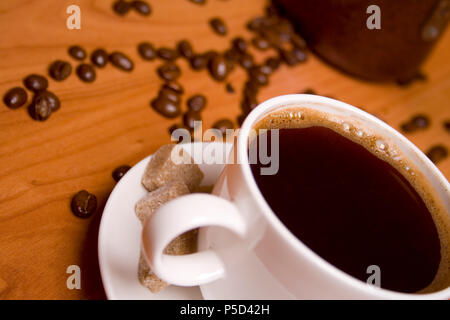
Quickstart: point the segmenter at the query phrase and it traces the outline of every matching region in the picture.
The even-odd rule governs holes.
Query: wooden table
[[[44,123],[32,121],[24,108],[13,110],[0,106],[0,297],[8,299],[87,299],[104,298],[97,260],[97,234],[103,206],[115,183],[111,177],[112,170],[119,165],[135,163],[169,141],[168,126],[181,120],[167,120],[155,113],[148,105],[161,83],[154,70],[160,62],[143,62],[136,53],[136,44],[146,39],[158,46],[171,46],[182,38],[190,38],[196,50],[226,49],[231,38],[237,35],[251,36],[243,27],[249,18],[263,14],[264,0],[248,0],[244,2],[208,0],[207,6],[198,6],[186,0],[151,1],[154,13],[149,17],[142,17],[133,12],[121,18],[111,11],[111,0],[2,0],[0,4],[0,93],[20,84],[23,77],[31,73],[45,74],[48,64],[55,59],[65,59],[76,65],[67,55],[68,45],[80,44],[90,51],[98,47],[126,52],[134,61],[137,68],[129,75],[110,66],[98,71],[96,81],[91,84],[82,83],[75,75],[63,82],[50,81],[50,89],[62,99],[62,108]],[[374,113],[396,128],[413,114],[424,112],[432,118],[430,129],[407,135],[422,151],[439,142],[450,148],[450,139],[441,122],[450,118],[450,32],[449,28],[424,67],[428,80],[403,89],[395,85],[366,83],[341,74],[311,55],[307,63],[293,68],[282,66],[259,96],[260,101],[282,94],[296,93],[310,87],[323,95],[329,95]],[[217,118],[228,117],[234,120],[239,113],[240,91],[246,74],[239,68],[228,78],[238,93],[226,93],[224,84],[217,85],[206,73],[190,71],[184,61],[180,61],[183,72],[180,81],[188,94],[203,93],[210,100],[202,118],[208,128]],[[72,195],[80,189],[86,189],[98,196],[100,207],[96,215],[86,220],[79,219],[70,212],[69,206]],[[67,30],[66,25],[66,7],[78,3],[82,12],[82,30]],[[68,265],[80,265],[82,274],[82,290],[69,290],[66,286]],[[230,29],[226,41],[212,32],[207,23],[212,16],[222,16]],[[438,164],[447,179],[450,175],[450,158]],[[257,54],[259,61],[267,54]]]

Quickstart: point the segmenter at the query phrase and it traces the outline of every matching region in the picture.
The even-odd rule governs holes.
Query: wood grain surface
[[[50,81],[50,89],[60,97],[63,106],[45,122],[32,121],[24,108],[12,111],[0,103],[0,277],[0,297],[8,299],[103,299],[104,295],[97,262],[97,234],[103,206],[115,183],[111,176],[112,170],[120,164],[134,164],[170,140],[167,128],[181,119],[167,120],[155,113],[149,106],[161,83],[154,70],[162,61],[146,62],[138,57],[135,45],[145,40],[160,46],[173,46],[179,39],[189,39],[197,51],[226,49],[231,38],[238,35],[251,38],[244,26],[250,18],[262,14],[265,2],[261,0],[229,1],[209,0],[205,6],[196,5],[186,0],[150,1],[154,13],[148,18],[132,12],[121,18],[111,11],[111,0],[1,0],[0,7],[0,95],[11,87],[21,85],[22,78],[31,73],[45,74],[49,63],[56,59],[63,59],[77,65],[67,54],[68,45],[80,44],[90,52],[97,47],[125,52],[135,61],[135,70],[131,73],[121,72],[110,65],[97,71],[97,80],[91,84],[83,83],[73,74],[64,82]],[[450,119],[450,29],[445,34],[424,66],[428,79],[405,88],[390,84],[376,84],[363,82],[339,73],[310,54],[308,63],[292,68],[282,66],[270,79],[270,85],[261,91],[259,101],[282,94],[297,93],[308,88],[360,107],[380,117],[395,128],[417,112],[428,114],[432,122],[430,129],[407,135],[422,151],[439,142],[450,148],[449,135],[442,126],[443,119]],[[240,91],[246,75],[239,67],[228,78],[236,90],[235,94],[226,93],[225,83],[217,84],[207,73],[190,71],[185,61],[180,61],[183,72],[180,82],[187,92],[184,98],[194,93],[204,93],[209,101],[203,116],[204,123],[208,128],[217,119],[227,117],[235,120],[239,112]],[[73,216],[69,207],[71,196],[81,189],[86,189],[97,195],[100,205],[97,213],[89,219],[83,220]],[[82,13],[82,30],[67,30],[66,25],[66,7],[72,4],[80,5]],[[69,290],[66,286],[68,265],[80,265],[82,273],[82,290]],[[229,34],[224,38],[213,33],[206,22],[215,15],[224,18],[229,28]],[[450,158],[438,164],[446,178],[450,177]],[[258,61],[275,52],[257,53]]]

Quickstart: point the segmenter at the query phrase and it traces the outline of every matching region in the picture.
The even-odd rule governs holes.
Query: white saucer
[[[108,299],[164,300],[185,299],[190,300],[203,299],[199,287],[182,287],[170,286],[155,295],[140,284],[137,275],[140,250],[141,232],[142,227],[134,211],[136,202],[144,196],[147,192],[141,184],[141,178],[151,155],[138,163],[123,176],[112,191],[104,209],[99,230],[98,247],[99,264],[104,288]],[[201,185],[214,185],[224,165],[220,164],[210,164],[200,163],[199,167],[205,175]],[[184,149],[191,153],[194,148],[204,149],[206,143],[197,142],[182,145]],[[228,143],[222,143],[227,155],[233,145]],[[199,162],[196,156],[194,161]]]

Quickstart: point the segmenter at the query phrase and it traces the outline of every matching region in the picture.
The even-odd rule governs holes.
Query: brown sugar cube
[[[189,194],[189,189],[183,182],[179,181],[173,181],[159,188],[154,191],[150,192],[144,197],[136,203],[135,212],[142,224],[145,219],[156,211],[160,207],[165,203],[182,195]]]
[[[203,178],[203,174],[197,165],[193,161],[190,155],[182,149],[179,145],[173,144],[163,146],[153,155],[146,168],[142,181],[143,185],[148,191],[152,191],[166,184],[171,181],[180,180],[184,182],[191,192],[199,185]],[[176,162],[172,161],[176,158]]]
[[[141,254],[139,260],[138,277],[140,282],[143,286],[147,288],[153,293],[157,293],[163,289],[168,286],[168,284],[160,279],[152,272],[145,259],[142,253]]]

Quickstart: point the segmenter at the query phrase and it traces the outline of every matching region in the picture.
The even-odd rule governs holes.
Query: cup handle
[[[247,226],[243,218],[234,204],[220,197],[208,194],[189,194],[168,202],[160,208],[144,222],[142,237],[142,247],[144,256],[153,272],[162,280],[174,285],[183,286],[193,286],[205,284],[221,278],[225,273],[224,263],[217,253],[210,249],[196,253],[176,256],[164,254],[164,250],[171,241],[183,233],[200,227],[215,226],[226,228],[243,238],[247,230]]]

